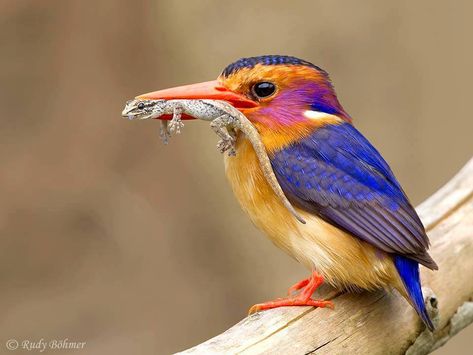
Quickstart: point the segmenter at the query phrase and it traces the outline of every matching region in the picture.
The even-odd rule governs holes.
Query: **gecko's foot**
[[[161,129],[160,134],[160,138],[163,143],[163,144],[167,145],[171,136],[167,129]]]
[[[181,128],[185,127],[184,126],[184,124],[181,119],[177,117],[173,117],[169,124],[169,132],[172,134],[180,134],[181,132]]]
[[[171,135],[168,130],[168,126],[167,121],[160,120],[160,134],[159,134],[161,141],[162,139],[163,144],[167,145],[171,136]]]
[[[228,155],[230,156],[234,156],[236,155],[235,144],[235,140],[232,136],[228,136],[228,138],[222,139],[218,141],[217,146],[218,150],[222,153],[224,153],[228,151]]]
[[[301,281],[290,288],[289,293],[301,289],[301,292],[296,296],[281,298],[275,300],[254,305],[250,308],[249,313],[250,314],[260,311],[275,308],[289,306],[309,306],[325,308],[334,308],[332,301],[311,299],[311,297],[314,292],[323,282],[323,277],[314,271],[310,278]]]

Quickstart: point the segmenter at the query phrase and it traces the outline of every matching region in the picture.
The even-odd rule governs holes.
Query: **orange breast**
[[[225,156],[225,163],[226,174],[236,197],[240,204],[243,210],[247,213],[254,224],[265,232],[277,246],[290,253],[290,247],[288,243],[288,233],[292,230],[296,230],[298,222],[283,205],[275,194],[265,179],[257,158],[255,153],[249,141],[240,135],[237,140],[236,156]]]

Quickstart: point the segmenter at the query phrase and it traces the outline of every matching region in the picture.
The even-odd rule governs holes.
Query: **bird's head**
[[[338,100],[328,75],[324,70],[306,61],[290,56],[269,55],[241,59],[227,66],[216,80],[202,83],[162,90],[142,95],[137,98],[146,99],[211,99],[227,101],[244,114],[255,126],[259,132],[266,147],[270,151],[286,145],[309,134],[316,128],[326,124],[352,120],[344,110]]]

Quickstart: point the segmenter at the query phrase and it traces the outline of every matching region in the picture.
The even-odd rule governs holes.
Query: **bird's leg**
[[[169,124],[169,132],[172,134],[180,134],[180,129],[184,127],[184,125],[181,119],[181,114],[182,116],[183,109],[180,105],[176,105],[173,109],[173,117]]]
[[[164,144],[168,144],[170,136],[171,136],[168,129],[168,121],[166,120],[159,120],[160,124],[160,137],[161,139]]]
[[[213,130],[221,139],[217,142],[217,147],[221,153],[228,151],[228,155],[232,156],[236,155],[235,144],[235,137],[232,136],[227,128],[228,126],[232,124],[235,119],[231,115],[225,114],[213,120],[210,125]]]
[[[318,287],[325,281],[321,275],[314,271],[310,278],[302,281],[290,288],[290,292],[293,289],[302,289],[298,295],[285,298],[280,298],[275,300],[254,305],[250,308],[249,313],[250,314],[260,311],[269,309],[287,306],[304,306],[323,307],[333,308],[333,304],[331,301],[321,300],[316,300],[311,298],[312,295]]]
[[[288,290],[288,296],[290,296],[297,291],[307,286],[310,280],[310,278],[306,278],[291,286]]]

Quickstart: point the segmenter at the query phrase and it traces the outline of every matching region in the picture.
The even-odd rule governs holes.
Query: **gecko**
[[[218,150],[222,153],[228,152],[229,156],[235,156],[235,137],[236,131],[241,131],[251,143],[262,168],[265,179],[283,204],[302,224],[306,223],[292,205],[283,192],[275,175],[268,155],[257,130],[249,120],[239,111],[225,101],[200,99],[196,100],[181,99],[175,100],[162,100],[134,99],[128,101],[122,113],[122,117],[132,120],[141,120],[158,118],[164,115],[172,115],[170,122],[161,119],[160,137],[166,145],[172,134],[179,134],[184,125],[182,121],[182,113],[194,118],[210,122],[210,126],[220,139],[217,144]]]

